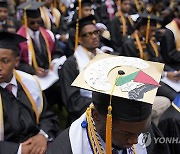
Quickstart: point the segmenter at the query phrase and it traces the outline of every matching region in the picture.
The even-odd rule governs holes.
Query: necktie
[[[36,32],[34,32],[33,35],[33,39],[36,45],[39,50],[40,52],[41,50],[41,48],[38,36]]]
[[[6,87],[6,88],[10,94],[11,92],[12,94],[12,89],[13,85],[12,84],[8,84]]]

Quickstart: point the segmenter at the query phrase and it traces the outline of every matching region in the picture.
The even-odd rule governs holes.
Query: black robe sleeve
[[[91,98],[90,98],[83,96],[80,95],[80,89],[75,87],[72,87],[71,85],[72,83],[78,75],[79,74],[79,70],[78,72],[76,61],[74,56],[70,56],[64,64],[61,70],[60,74],[61,86],[62,98],[63,102],[67,108],[71,115],[75,117],[75,119],[79,117],[82,113],[84,113],[86,109],[89,105],[91,102]]]
[[[173,139],[178,139],[178,144],[177,141],[171,144],[167,144],[169,145],[169,147],[171,154],[179,154],[180,152],[180,143],[179,145],[180,139],[180,113],[172,106],[170,106],[164,113],[160,119],[160,121],[158,126],[162,133],[163,133],[164,137],[175,138]]]
[[[12,142],[2,141],[0,141],[0,154],[16,154],[18,151],[18,147],[19,149],[20,144]]]
[[[176,70],[180,70],[180,52],[176,50],[176,46],[175,42],[174,35],[171,30],[167,29],[166,30],[162,38],[161,43],[161,55],[162,55],[165,62],[167,64],[176,69]]]
[[[121,24],[119,18],[120,17],[116,17],[112,19],[110,23],[110,31],[111,39],[114,51],[119,53],[121,56],[122,52],[122,48],[123,38],[120,26],[121,26]]]
[[[59,131],[59,124],[58,117],[52,112],[48,110],[47,106],[47,102],[45,98],[46,97],[42,97],[45,99],[43,99],[44,101],[43,106],[43,110],[40,117],[39,129],[42,129],[47,135],[48,133],[49,138],[53,138],[53,139],[58,135]]]
[[[47,154],[72,154],[71,146],[69,136],[69,128],[68,128],[62,132],[49,146],[47,152]]]

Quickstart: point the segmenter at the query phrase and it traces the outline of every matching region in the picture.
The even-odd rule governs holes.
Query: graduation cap
[[[75,50],[77,48],[78,44],[78,42],[79,34],[84,26],[91,24],[95,25],[96,24],[96,20],[95,16],[91,15],[86,17],[85,17],[78,20],[78,19],[70,24],[69,26],[75,29],[76,29],[75,44]]]
[[[19,46],[18,47],[19,43],[26,41],[26,40],[28,40],[20,35],[13,33],[2,31],[0,31],[0,37],[1,35],[0,40],[0,48],[6,49],[10,49],[14,51],[14,52],[18,52]]]
[[[70,25],[70,27],[75,28],[76,28],[76,24],[78,23],[78,27],[79,33],[81,31],[84,26],[91,24],[95,25],[96,23],[96,19],[94,15],[92,15],[85,17],[80,19],[80,20],[72,22]]]
[[[144,14],[141,14],[137,20],[135,27],[135,29],[139,29],[140,27],[145,25],[147,26],[146,29],[146,43],[148,43],[149,38],[149,34],[150,26],[154,26],[156,27],[158,23],[162,22],[162,19],[161,18],[156,16],[156,15],[146,13],[142,13]]]
[[[26,2],[21,4],[17,7],[17,9],[21,9],[26,11],[27,18],[28,17],[33,18],[37,18],[41,16],[40,11],[40,7],[44,5],[46,3],[44,2],[40,2],[32,1],[28,1],[30,2]]]
[[[81,7],[91,6],[93,4],[92,0],[81,0]],[[74,3],[74,8],[75,8],[79,7],[79,3],[78,5],[79,1],[80,0],[76,0]]]
[[[0,7],[7,8],[8,6],[7,0],[0,0]]]
[[[111,133],[112,117],[123,121],[132,122],[138,122],[143,121],[149,117],[151,113],[152,107],[156,94],[159,84],[164,65],[159,63],[153,62],[145,61],[139,58],[127,57],[110,55],[106,54],[99,54],[92,60],[90,62],[87,66],[78,76],[72,84],[73,86],[92,91],[93,93],[92,97],[94,105],[99,112],[104,115],[107,115],[106,128],[106,145],[107,143],[106,152],[111,149]]]

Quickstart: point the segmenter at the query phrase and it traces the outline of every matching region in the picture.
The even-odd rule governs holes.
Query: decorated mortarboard
[[[0,31],[0,37],[1,35],[0,40],[0,48],[7,49],[11,49],[17,51],[19,43],[26,41],[26,38],[23,37],[17,34],[3,31]]]
[[[7,0],[0,0],[0,7],[7,8],[8,7],[8,3]]]
[[[106,153],[112,153],[112,148],[111,137],[112,121],[112,117],[123,121],[134,122],[139,122],[145,120],[150,116],[153,104],[159,84],[164,65],[160,63],[155,62],[145,61],[139,58],[109,55],[107,54],[99,54],[92,60],[78,76],[72,84],[73,86],[88,90],[93,91],[92,99],[95,106],[100,113],[107,115],[106,128]]]
[[[28,2],[27,2],[20,4],[17,8],[17,9],[21,9],[26,11],[27,17],[33,18],[37,18],[41,16],[40,11],[40,7],[44,5],[46,3],[44,2],[30,1]]]

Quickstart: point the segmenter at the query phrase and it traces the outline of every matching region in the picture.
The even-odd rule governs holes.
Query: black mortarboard
[[[145,25],[147,25],[149,19],[150,22],[151,27],[152,26],[156,26],[158,22],[159,23],[163,21],[162,20],[161,18],[156,16],[156,15],[146,13],[142,13],[144,14],[141,14],[137,20],[135,28],[138,29],[142,26]]]
[[[8,6],[7,0],[0,0],[0,7],[7,8]]]
[[[18,48],[20,47],[18,47],[19,43],[26,41],[26,38],[25,38],[20,35],[13,33],[2,31],[0,31],[0,48],[6,49],[10,49],[16,52],[18,52]]]
[[[27,17],[33,18],[37,18],[41,16],[40,11],[40,7],[44,5],[45,3],[46,2],[42,2],[30,1],[31,2],[27,2],[23,3],[16,8],[19,9],[26,10]]]
[[[79,33],[83,27],[90,24],[94,24],[95,26],[96,22],[96,19],[94,15],[91,15],[83,18],[81,18],[81,19],[70,24],[70,27],[76,28],[76,23],[78,22],[79,29]]]
[[[81,3],[82,7],[89,6],[91,6],[93,4],[92,0],[82,0]],[[78,6],[78,0],[76,0],[74,3],[74,8],[77,8]]]

